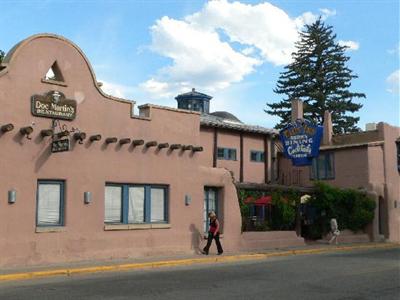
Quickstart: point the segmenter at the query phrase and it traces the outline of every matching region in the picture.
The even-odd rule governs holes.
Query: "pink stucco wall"
[[[219,129],[218,132],[218,147],[228,148],[232,148],[236,149],[236,160],[229,160],[217,159],[217,167],[221,168],[225,168],[232,172],[236,181],[239,181],[240,173],[240,134],[235,132],[227,131]]]
[[[0,71],[0,124],[13,123],[15,130],[0,135],[0,195],[4,195],[0,204],[0,266],[28,265],[91,259],[121,258],[157,254],[190,253],[203,242],[197,239],[202,232],[204,185],[221,188],[224,231],[224,246],[231,251],[240,248],[240,215],[235,188],[230,175],[226,170],[201,166],[199,153],[161,150],[150,148],[112,145],[104,146],[105,137],[130,138],[194,145],[201,145],[199,127],[199,114],[149,105],[143,108],[149,118],[131,117],[131,104],[105,95],[96,87],[96,80],[87,60],[77,47],[63,38],[50,35],[37,35],[21,43],[13,54],[6,69]],[[105,230],[104,219],[104,183],[109,182],[163,184],[169,186],[169,222],[165,228],[134,230]],[[43,94],[51,90],[62,91],[68,98],[78,100],[77,117],[72,121],[60,121],[70,129],[78,128],[89,135],[101,133],[103,140],[98,142],[80,144],[72,142],[72,151],[52,154],[49,147],[51,138],[40,138],[40,130],[51,128],[51,120],[33,116],[30,111],[30,99],[33,94]],[[38,179],[60,179],[66,181],[65,208],[65,226],[53,232],[36,232],[36,192]],[[56,59],[59,65],[67,86],[44,83],[40,81]],[[32,124],[34,128],[31,141],[19,134],[19,128]],[[6,200],[7,191],[15,189],[17,193],[16,203],[8,204]],[[84,205],[83,194],[86,190],[93,193],[92,203]],[[185,194],[192,197],[191,205],[185,205]]]
[[[264,152],[264,135],[254,135],[246,134],[243,138],[243,161],[244,159],[243,168],[243,182],[265,183],[265,166],[264,161],[260,162],[254,162],[250,160],[250,150],[260,151]],[[270,153],[266,153],[265,155],[270,155]]]

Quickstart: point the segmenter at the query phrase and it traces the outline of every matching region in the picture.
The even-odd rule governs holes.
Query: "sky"
[[[278,102],[282,97],[272,92],[285,65],[291,62],[291,56],[298,33],[320,16],[326,24],[333,26],[337,42],[348,46],[346,53],[350,58],[347,65],[359,78],[352,80],[350,91],[366,93],[366,99],[354,99],[358,103],[362,103],[363,107],[353,115],[361,117],[358,126],[364,130],[365,124],[382,121],[400,127],[399,89],[400,65],[400,9],[398,0],[339,0],[325,1],[303,0],[271,1],[236,1],[220,0],[212,1],[190,0],[122,0],[106,1],[102,0],[56,1],[0,0],[0,49],[7,52],[17,43],[31,35],[39,33],[54,33],[70,39],[82,49],[91,63],[98,81],[103,82],[103,90],[112,95],[136,101],[137,105],[148,103],[177,107],[175,95],[194,89],[212,96],[211,111],[227,110],[246,123],[271,128],[278,122],[278,118],[265,113],[266,103]]]

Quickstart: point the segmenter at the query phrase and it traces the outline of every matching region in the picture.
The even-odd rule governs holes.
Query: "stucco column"
[[[372,222],[372,227],[369,231],[370,237],[374,242],[382,241],[384,238],[379,232],[379,197],[376,191],[368,191],[367,194],[368,198],[369,197],[375,201],[376,205],[374,213],[374,218]]]

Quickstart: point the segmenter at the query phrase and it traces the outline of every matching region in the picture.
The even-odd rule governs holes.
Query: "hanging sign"
[[[54,153],[68,151],[70,150],[70,140],[68,139],[63,139],[59,140],[56,140],[52,142],[51,147],[51,152]]]
[[[323,127],[313,124],[307,120],[299,119],[287,125],[280,132],[280,136],[284,149],[284,155],[292,160],[293,165],[297,166],[312,165],[312,157],[317,157],[319,154],[319,149],[323,131]]]
[[[58,91],[51,91],[44,95],[36,95],[32,96],[31,105],[31,111],[34,116],[45,117],[57,119],[71,120],[75,119],[76,115],[77,104],[75,100],[67,99],[63,93]]]

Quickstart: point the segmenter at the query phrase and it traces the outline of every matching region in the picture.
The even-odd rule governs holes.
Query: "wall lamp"
[[[14,125],[10,123],[8,124],[4,124],[6,125],[1,126],[0,131],[1,129],[1,132],[5,133],[13,130],[14,129]]]
[[[20,128],[20,134],[24,136],[28,139],[30,140],[31,139],[30,135],[33,131],[33,127],[31,126],[28,126]]]
[[[15,203],[16,201],[16,190],[14,189],[12,189],[8,191],[8,203],[11,204]]]
[[[90,136],[90,139],[89,137],[90,142],[99,141],[101,140],[102,136],[99,134],[95,135]]]
[[[83,140],[86,139],[86,133],[84,132],[75,132],[73,136],[75,140],[77,140],[79,144],[83,144]]]
[[[92,193],[87,191],[85,192],[84,193],[84,203],[86,204],[90,204],[92,201]]]

